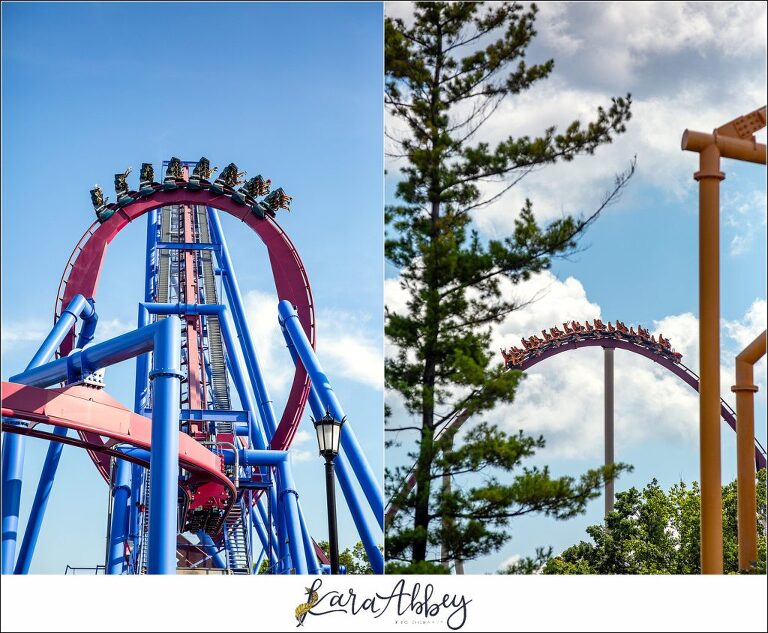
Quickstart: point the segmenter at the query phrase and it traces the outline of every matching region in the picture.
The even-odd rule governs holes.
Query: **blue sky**
[[[555,262],[551,271],[507,291],[525,300],[542,294],[539,300],[505,320],[493,333],[494,351],[568,319],[602,318],[640,324],[669,338],[689,367],[698,370],[698,255],[697,188],[692,176],[698,168],[698,156],[679,150],[684,128],[708,131],[766,104],[765,4],[743,3],[554,3],[541,3],[536,37],[525,59],[529,64],[555,58],[553,76],[499,108],[478,139],[493,144],[511,135],[540,134],[551,123],[563,127],[576,117],[587,120],[598,105],[609,105],[611,96],[634,95],[633,117],[625,134],[593,156],[533,173],[494,204],[474,214],[475,224],[484,238],[507,236],[526,196],[532,199],[537,216],[545,222],[565,214],[590,213],[612,185],[613,177],[637,154],[637,172],[619,202],[607,210],[588,232],[577,255]],[[617,490],[644,485],[655,476],[663,486],[698,479],[698,400],[693,390],[647,361],[619,351],[616,355],[616,459],[634,465],[635,471],[616,482]],[[549,465],[555,475],[576,475],[602,463],[602,360],[600,350],[582,350],[557,357],[530,370],[512,406],[500,407],[485,418],[512,433],[521,428],[534,435],[543,434],[548,445],[531,463]],[[723,161],[726,178],[722,185],[721,240],[722,393],[732,404],[733,356],[766,327],[766,192],[764,167]],[[586,537],[584,527],[601,521],[603,498],[593,501],[585,516],[566,522],[532,516],[513,521],[511,541],[495,554],[466,565],[466,573],[492,573],[502,564],[534,553],[536,546],[553,546],[556,552]],[[731,481],[735,475],[735,435],[723,424],[723,481]],[[765,359],[756,368],[758,433],[765,444]],[[397,281],[398,271],[386,265],[385,304],[402,309],[404,296]],[[386,200],[394,201],[398,162],[387,162]],[[387,462],[405,463],[411,437],[402,432],[403,450],[388,452]],[[386,14],[410,19],[408,3],[387,3]],[[396,413],[403,414],[396,397],[388,396]],[[387,117],[387,129],[398,130],[397,123]],[[499,190],[488,184],[486,194]],[[765,130],[757,137],[765,143]]]
[[[221,167],[232,160],[252,175],[261,173],[294,197],[292,212],[278,219],[299,250],[311,281],[318,314],[318,354],[376,473],[382,472],[382,138],[382,7],[376,4],[326,4],[164,3],[111,4],[3,4],[2,107],[2,291],[2,379],[22,370],[50,326],[59,279],[72,249],[94,218],[88,191],[97,182],[112,196],[112,175],[130,165],[134,186],[140,162],[153,162],[158,174],[161,162],[173,155],[189,161],[204,155]],[[66,565],[87,566],[103,562],[108,490],[83,452],[66,446],[31,572],[62,574]],[[269,386],[279,413],[286,396],[291,363],[277,328],[276,298],[265,249],[252,233],[227,216],[222,218]],[[142,297],[145,221],[126,228],[109,248],[96,300],[101,326],[96,338],[105,338],[135,327],[136,303]],[[305,418],[294,453],[296,478],[311,531],[319,540],[327,536],[322,468],[310,422]],[[22,512],[22,530],[47,444],[28,439]],[[129,406],[133,400],[133,362],[107,370],[107,391]],[[346,509],[340,509],[341,547],[352,545],[357,537]]]

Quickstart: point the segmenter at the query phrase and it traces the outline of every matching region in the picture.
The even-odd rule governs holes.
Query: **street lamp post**
[[[339,451],[341,428],[346,419],[338,420],[333,417],[328,410],[322,418],[313,421],[318,439],[319,453],[325,460],[328,523],[331,574],[339,574],[339,557],[336,512],[335,491],[334,460]]]

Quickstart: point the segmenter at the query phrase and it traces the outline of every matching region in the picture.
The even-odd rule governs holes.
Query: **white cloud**
[[[385,4],[385,13],[387,17],[393,18],[398,18],[404,20],[405,24],[409,26],[413,23],[413,2],[387,1]]]
[[[704,55],[712,52],[731,57],[753,55],[765,51],[766,34],[765,3],[735,2],[616,2],[603,4],[592,3],[546,2],[540,3],[537,24],[538,35],[547,45],[562,53],[572,54],[578,51],[613,63],[613,70],[624,76],[630,76],[635,67],[646,63],[650,57],[692,50]],[[387,17],[402,18],[408,26],[412,24],[413,5],[409,2],[385,2]],[[617,58],[623,63],[616,63]]]
[[[109,319],[99,319],[94,338],[94,342],[98,342],[107,340],[136,329],[136,323],[125,321],[118,318],[113,318]]]
[[[595,56],[610,56],[621,50],[630,50],[629,62],[632,66],[641,65],[650,57],[690,50],[696,51],[703,55],[714,51],[722,55],[734,57],[758,54],[765,50],[766,35],[765,6],[761,3],[744,3],[738,2],[720,3],[666,2],[614,2],[601,9],[593,8],[588,24],[581,26],[592,43],[599,37],[599,44],[592,49]],[[562,14],[556,17],[561,30],[565,30],[565,18]],[[571,17],[582,8],[571,5],[569,11]]]
[[[575,35],[569,24],[567,16],[568,6],[566,2],[546,2],[539,5],[540,12],[537,20],[543,27],[539,31],[543,40],[555,50],[567,54],[572,54],[584,49],[584,39]]]
[[[740,191],[734,191],[730,188],[726,188],[723,193],[721,206],[721,210],[724,221],[726,235],[730,234],[729,249],[730,254],[736,256],[746,253],[752,246],[756,237],[761,237],[765,235],[766,215],[768,204],[765,191],[754,190],[748,193]]]
[[[317,458],[317,454],[310,451],[296,448],[292,446],[290,449],[291,461],[293,464],[297,464],[307,462]]]
[[[254,290],[246,292],[244,299],[244,303],[247,322],[262,372],[268,382],[268,389],[280,392],[286,392],[294,373],[294,366],[281,331],[278,320],[277,306],[279,302],[275,294]]]
[[[499,571],[502,571],[509,567],[518,563],[522,560],[522,556],[519,554],[513,554],[501,563],[498,568]]]
[[[3,347],[17,343],[42,342],[44,338],[50,330],[53,325],[52,321],[48,326],[39,319],[13,322],[3,321],[0,327],[0,341]]]
[[[290,449],[292,463],[296,464],[310,461],[317,458],[317,454],[316,450],[312,450],[312,445],[317,446],[315,435],[303,429],[297,431],[291,444]],[[300,448],[307,444],[311,445],[309,449]]]
[[[740,351],[755,339],[758,334],[766,329],[766,314],[768,307],[765,299],[756,299],[747,311],[743,320],[739,321],[724,321],[723,324],[729,338],[733,339]]]
[[[318,315],[318,353],[328,372],[368,386],[374,389],[381,389],[383,385],[383,354],[381,333],[373,333],[368,323],[369,317],[336,310],[323,310]]]
[[[299,446],[304,444],[315,440],[315,437],[306,430],[299,430],[295,435],[291,446]]]

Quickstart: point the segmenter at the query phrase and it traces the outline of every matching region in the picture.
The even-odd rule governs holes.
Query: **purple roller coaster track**
[[[544,360],[565,352],[587,347],[599,347],[610,350],[621,349],[643,356],[665,368],[698,392],[699,388],[699,377],[681,362],[682,356],[674,352],[668,342],[661,337],[658,342],[638,327],[638,333],[618,322],[615,328],[610,323],[606,326],[598,319],[594,325],[581,326],[576,322],[564,325],[565,332],[552,327],[544,340],[533,337],[523,340],[524,349],[512,348],[508,351],[502,350],[506,367],[510,370],[526,371]],[[469,418],[467,411],[460,411],[444,422],[435,439],[450,431],[455,433]],[[401,498],[415,488],[417,479],[414,465],[406,476],[397,498]],[[736,414],[726,402],[721,399],[721,416],[732,430],[736,431]],[[755,461],[758,469],[766,467],[766,451],[755,438]],[[401,509],[394,496],[388,502],[384,521],[390,522]]]

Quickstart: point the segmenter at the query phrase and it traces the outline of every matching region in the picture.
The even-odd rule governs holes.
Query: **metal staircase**
[[[158,254],[159,262],[158,273],[157,296],[157,301],[161,303],[167,303],[169,299],[170,261],[171,255],[171,251],[167,249],[159,249]],[[171,208],[165,207],[160,210],[160,237],[161,241],[166,243],[171,241],[170,225],[171,213]]]
[[[246,575],[251,573],[251,558],[250,545],[246,528],[246,524],[243,520],[243,500],[233,506],[225,520],[224,527],[224,538],[226,546],[228,567],[231,574],[240,575]]]

